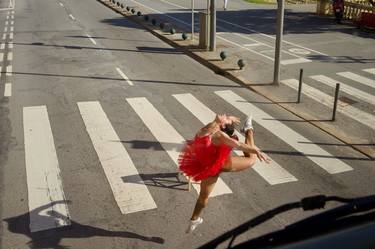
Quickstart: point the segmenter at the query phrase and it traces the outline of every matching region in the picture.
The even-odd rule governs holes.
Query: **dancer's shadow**
[[[67,217],[55,211],[48,211],[45,216],[40,213],[54,205],[64,203],[64,201],[57,201],[46,205],[42,206],[31,211],[15,217],[4,219],[8,225],[8,230],[14,233],[27,235],[31,240],[28,244],[30,248],[35,249],[49,248],[60,249],[67,249],[68,247],[60,245],[60,241],[65,238],[86,238],[95,236],[112,237],[120,237],[136,239],[162,244],[164,243],[164,239],[159,237],[149,237],[130,232],[122,231],[111,231],[91,226],[85,225],[75,222]],[[35,232],[30,232],[29,227],[29,217],[35,217],[36,214],[39,222],[43,222],[44,218],[45,223],[49,223],[53,220],[56,222],[63,220],[67,221],[71,225],[48,230]]]

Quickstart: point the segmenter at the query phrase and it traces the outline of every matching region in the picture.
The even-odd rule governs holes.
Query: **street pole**
[[[273,83],[277,85],[279,85],[280,75],[280,63],[281,55],[282,39],[283,33],[284,13],[284,0],[277,0],[278,4],[277,24],[276,37],[275,51],[274,70],[274,79]]]
[[[216,13],[215,0],[211,0],[210,9],[210,41],[209,50],[211,51],[215,51],[216,47]]]
[[[192,18],[191,23],[192,23],[191,26],[191,40],[194,40],[194,0],[191,0],[191,9],[192,15],[191,20]]]

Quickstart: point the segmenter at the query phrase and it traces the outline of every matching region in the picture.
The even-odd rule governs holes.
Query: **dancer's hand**
[[[268,157],[258,149],[256,150],[256,154],[258,158],[261,162],[270,163],[271,159]]]

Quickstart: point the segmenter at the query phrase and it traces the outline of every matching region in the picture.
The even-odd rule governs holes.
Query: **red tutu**
[[[221,170],[222,166],[229,156],[231,152],[231,147],[224,145],[216,145],[211,142],[211,138],[209,135],[201,137],[196,136],[194,140],[188,141],[186,145],[181,153],[179,157],[179,169],[187,175],[191,177],[196,181],[202,180],[211,176],[217,175]]]

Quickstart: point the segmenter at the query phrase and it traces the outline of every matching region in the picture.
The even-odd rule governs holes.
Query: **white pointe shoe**
[[[186,232],[187,233],[189,233],[193,231],[197,228],[197,226],[203,223],[203,219],[200,217],[199,217],[195,220],[190,220],[190,223],[188,228]]]
[[[245,121],[243,128],[242,127],[241,132],[245,134],[247,130],[251,129],[254,130],[252,123],[252,116],[249,116]]]

